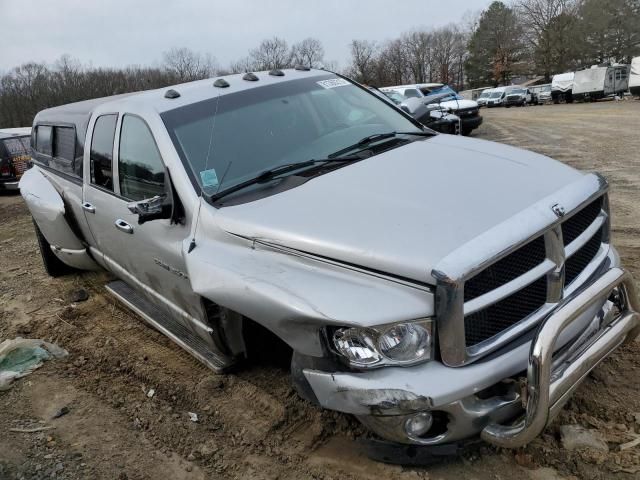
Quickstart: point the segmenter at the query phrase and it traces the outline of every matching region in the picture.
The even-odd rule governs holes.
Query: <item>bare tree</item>
[[[349,68],[349,74],[362,83],[372,83],[375,79],[376,58],[377,48],[375,42],[364,40],[353,40],[350,45],[351,53],[351,64]]]
[[[524,33],[530,48],[530,54],[534,61],[536,69],[549,80],[551,75],[554,71],[562,71],[568,67],[569,59],[569,52],[572,46],[572,37],[575,31],[577,20],[576,14],[578,6],[577,0],[517,0],[516,9],[523,27]]]
[[[228,68],[228,72],[233,74],[249,72],[255,70],[256,70],[254,62],[250,57],[244,57],[240,59],[231,63]],[[226,73],[221,71],[219,74],[222,75]]]
[[[430,67],[432,63],[432,37],[431,33],[423,30],[416,30],[402,35],[401,39],[405,53],[407,66],[411,73],[412,80],[418,83],[423,83],[431,79],[430,72]]]
[[[258,47],[250,51],[249,57],[255,70],[265,70],[280,69],[289,67],[291,63],[291,53],[285,40],[274,36],[273,38],[263,40]]]
[[[313,38],[307,38],[292,46],[291,53],[292,63],[296,65],[302,65],[311,68],[318,68],[323,64],[324,54],[324,49],[320,40]]]
[[[178,82],[186,82],[200,79],[209,78],[215,74],[216,66],[215,60],[210,54],[205,55],[195,52],[185,47],[177,48],[175,47],[163,53],[163,58],[166,70],[174,75]]]

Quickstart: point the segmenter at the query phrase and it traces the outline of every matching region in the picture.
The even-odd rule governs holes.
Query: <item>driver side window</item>
[[[135,201],[151,198],[155,196],[164,194],[165,171],[162,159],[150,130],[142,119],[133,115],[124,115],[122,122],[120,137],[118,166],[120,190],[120,194],[127,199]]]

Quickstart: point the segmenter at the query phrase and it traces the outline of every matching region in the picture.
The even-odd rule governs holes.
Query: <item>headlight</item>
[[[385,331],[378,339],[378,346],[381,354],[385,357],[391,360],[404,363],[411,362],[422,359],[430,353],[431,336],[429,331],[418,323],[403,323],[391,327]]]
[[[376,333],[367,329],[350,328],[346,329],[340,329],[335,332],[333,338],[334,344],[338,352],[347,358],[350,363],[363,366],[378,363],[381,359],[381,355],[376,351],[375,341]]]
[[[340,328],[334,332],[332,338],[335,351],[344,357],[352,366],[361,367],[368,367],[390,365],[411,365],[432,359],[432,320],[419,320],[410,322],[405,322],[369,328]]]

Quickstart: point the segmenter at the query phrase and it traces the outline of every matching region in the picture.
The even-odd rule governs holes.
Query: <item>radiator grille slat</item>
[[[602,197],[600,197],[566,220],[562,224],[563,241],[565,246],[569,245],[574,240],[588,228],[595,220],[600,213],[602,208]]]
[[[575,280],[577,276],[581,273],[596,256],[600,248],[602,241],[603,231],[601,227],[594,236],[571,256],[565,261],[565,286],[567,286]]]
[[[546,256],[545,249],[544,237],[540,236],[507,256],[491,265],[473,277],[465,283],[464,300],[466,302],[495,289],[511,281],[539,265],[544,261]]]
[[[542,307],[546,303],[547,282],[545,276],[506,298],[484,309],[466,316],[464,321],[465,325],[465,339],[467,346],[472,346],[492,337],[521,321]]]

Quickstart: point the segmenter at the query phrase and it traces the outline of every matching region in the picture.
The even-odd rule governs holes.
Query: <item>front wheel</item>
[[[461,135],[464,136],[469,136],[471,133],[473,129],[469,128],[462,128],[461,131]]]
[[[34,225],[36,236],[44,267],[47,274],[52,277],[59,277],[73,272],[73,268],[64,263],[55,255],[51,249],[51,246],[42,233],[34,219],[32,219]]]

